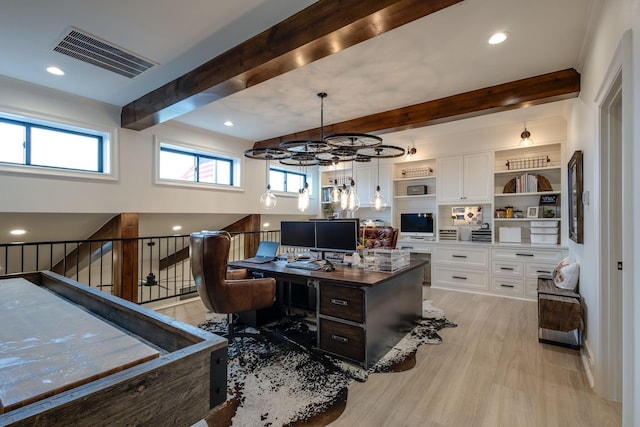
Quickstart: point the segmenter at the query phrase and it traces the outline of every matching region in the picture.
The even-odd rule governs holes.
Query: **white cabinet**
[[[438,203],[491,203],[491,157],[489,153],[479,153],[460,156],[447,157],[439,158],[437,162],[438,179],[437,185]]]
[[[567,251],[563,249],[551,249],[520,247],[512,247],[508,248],[494,247],[491,252],[492,265],[491,274],[491,291],[503,295],[528,298],[535,298],[537,294],[537,279],[539,275],[551,276],[555,265],[567,255]]]
[[[354,178],[356,185],[357,193],[360,199],[361,207],[370,207],[377,186],[380,185],[382,195],[387,202],[387,206],[391,206],[393,201],[392,190],[391,165],[379,165],[379,181],[378,178],[378,164],[372,164],[371,166],[359,167],[354,170]]]
[[[443,288],[482,291],[486,292],[489,288],[489,248],[469,245],[459,245],[461,244],[449,245],[437,244],[434,251],[433,260],[434,275],[432,282],[432,287]]]

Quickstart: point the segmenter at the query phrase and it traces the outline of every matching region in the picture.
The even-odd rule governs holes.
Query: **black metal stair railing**
[[[173,235],[124,239],[82,240],[42,242],[7,243],[0,244],[0,276],[37,271],[50,270],[76,281],[116,296],[125,297],[130,294],[138,297],[133,300],[140,304],[150,303],[175,298],[188,298],[196,295],[196,289],[191,273],[189,254],[189,235]],[[232,233],[232,240],[229,257],[230,261],[244,259],[244,243],[246,235],[259,234],[259,239],[279,241],[280,234],[278,230],[246,233]],[[134,283],[126,283],[127,278]]]

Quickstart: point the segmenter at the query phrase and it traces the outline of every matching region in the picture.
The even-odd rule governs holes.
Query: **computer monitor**
[[[434,213],[402,213],[401,216],[400,227],[400,231],[404,236],[417,237],[434,237]]]
[[[331,251],[354,252],[357,248],[357,244],[359,231],[359,220],[356,219],[352,220],[341,220],[313,221],[316,229],[316,247],[318,250]]]
[[[291,246],[309,248],[315,248],[315,227],[314,222],[308,221],[282,221],[280,229],[280,246]]]

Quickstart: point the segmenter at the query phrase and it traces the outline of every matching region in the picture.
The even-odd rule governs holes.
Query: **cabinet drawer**
[[[435,263],[454,265],[465,267],[469,267],[488,268],[489,251],[487,248],[449,247],[445,247],[439,246],[435,252]]]
[[[488,290],[488,271],[484,270],[468,270],[437,266],[435,269],[435,287],[440,286],[452,288],[463,288],[481,290]]]
[[[524,274],[524,263],[516,261],[492,261],[492,274],[502,276],[516,277],[521,278]]]
[[[548,263],[527,263],[526,270],[526,278],[533,279],[537,280],[538,276],[542,275],[547,276],[551,276],[555,267],[558,264]]]
[[[492,250],[492,259],[509,260],[514,260],[530,262],[534,261],[537,262],[554,263],[556,264],[566,256],[565,252],[561,250],[536,250],[524,248],[517,248],[505,249],[500,248]]]
[[[320,320],[320,349],[329,352],[343,356],[356,361],[364,362],[365,356],[365,340],[364,329],[357,326],[349,325],[322,318]]]
[[[524,280],[519,278],[507,278],[495,277],[492,280],[491,291],[498,293],[505,295],[518,296],[524,296]]]
[[[364,290],[360,288],[321,283],[320,286],[320,314],[331,316],[360,323],[364,323]]]

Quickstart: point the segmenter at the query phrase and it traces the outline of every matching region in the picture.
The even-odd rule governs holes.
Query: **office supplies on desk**
[[[317,270],[321,269],[322,265],[317,263],[310,262],[304,261],[295,261],[291,262],[288,262],[286,265],[287,268],[295,268],[309,270]]]

